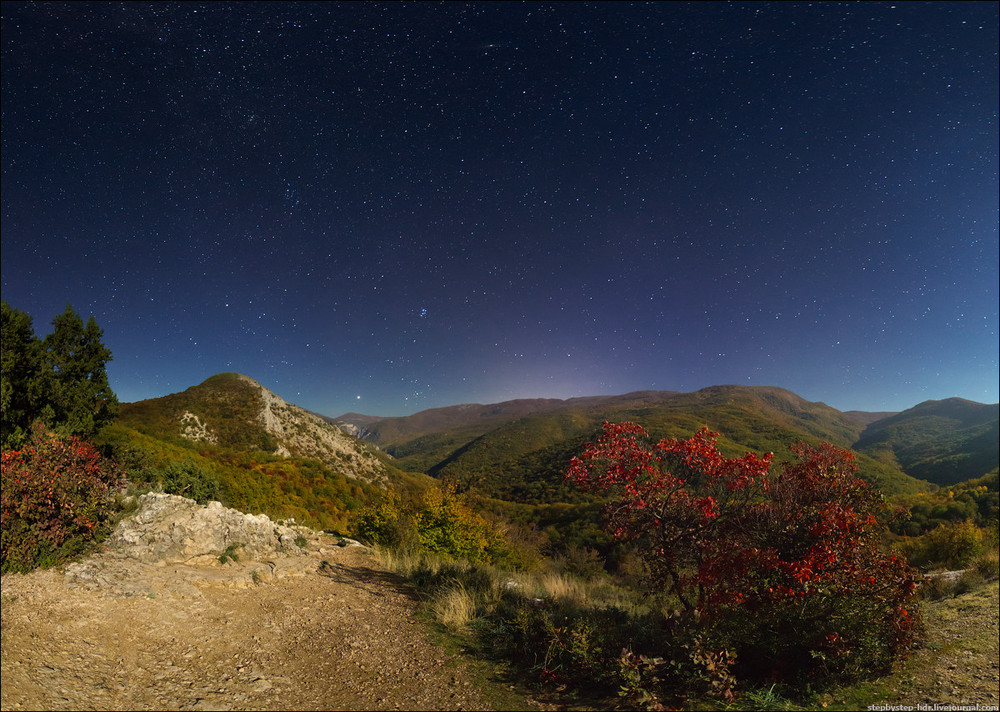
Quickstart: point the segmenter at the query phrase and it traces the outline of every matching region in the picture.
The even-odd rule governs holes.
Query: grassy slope
[[[885,704],[904,705],[978,705],[984,709],[998,704],[1000,693],[998,685],[998,662],[1000,658],[998,616],[1000,605],[1000,584],[995,582],[956,597],[928,604],[924,607],[928,633],[924,646],[891,675],[876,681],[838,690],[821,698],[818,705],[831,710],[867,709],[871,705]]]

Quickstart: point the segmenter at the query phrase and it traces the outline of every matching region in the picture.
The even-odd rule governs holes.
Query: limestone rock
[[[238,559],[259,560],[276,555],[297,555],[301,550],[296,543],[308,530],[279,525],[264,515],[245,514],[223,507],[219,501],[201,505],[192,500],[169,494],[150,493],[139,496],[139,511],[121,521],[107,543],[118,553],[145,563],[170,563],[217,559],[222,556]]]

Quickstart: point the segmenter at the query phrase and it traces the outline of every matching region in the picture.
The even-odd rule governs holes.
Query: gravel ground
[[[413,617],[416,601],[394,576],[378,569],[365,549],[316,539],[307,555],[270,562],[189,567],[180,565],[150,566],[123,560],[107,552],[65,569],[2,577],[2,645],[0,705],[3,709],[112,709],[400,709],[443,710],[539,707],[537,703],[475,673],[467,663],[429,641],[426,629]]]

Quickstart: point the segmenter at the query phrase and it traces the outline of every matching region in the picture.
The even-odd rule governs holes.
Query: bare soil
[[[263,563],[218,563],[212,566],[146,565],[119,559],[109,551],[63,570],[37,571],[27,575],[5,575],[2,580],[2,645],[0,705],[4,710],[265,709],[404,709],[433,710],[533,708],[540,706],[430,641],[427,627],[414,617],[417,601],[395,576],[380,570],[362,547],[339,547],[326,536],[310,543],[306,554]]]
[[[329,536],[312,537],[302,555],[255,562],[147,565],[107,551],[62,569],[3,576],[0,633],[0,709],[113,710],[154,709],[201,710],[325,709],[368,710],[561,709],[567,701],[538,699],[498,678],[489,667],[450,652],[432,641],[428,628],[415,614],[419,601],[397,576],[380,569],[367,549],[339,546]],[[995,709],[1000,699],[1000,591],[996,582],[964,595],[926,606],[927,644],[890,677],[820,696],[816,709],[863,709],[872,704],[911,705],[970,705]],[[578,699],[571,707],[592,708]]]

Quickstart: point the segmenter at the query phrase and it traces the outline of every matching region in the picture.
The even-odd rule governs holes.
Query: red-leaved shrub
[[[110,520],[115,493],[125,485],[124,477],[116,465],[99,454],[91,444],[73,436],[60,438],[39,425],[34,432],[30,443],[22,449],[2,453],[0,465],[0,519],[0,550],[2,554],[2,571],[27,571],[40,565],[51,565],[79,552],[102,531]]]
[[[886,670],[912,646],[921,628],[914,573],[905,561],[882,550],[881,537],[889,511],[882,497],[857,475],[851,452],[826,444],[814,449],[799,442],[791,447],[798,461],[784,464],[776,475],[770,475],[771,454],[724,458],[718,450],[715,433],[703,429],[690,439],[651,442],[647,432],[635,423],[605,424],[603,436],[572,461],[566,477],[580,485],[612,496],[606,512],[609,530],[619,538],[635,541],[649,568],[651,589],[680,604],[663,631],[668,638],[697,633],[733,662],[729,667],[744,679],[790,681],[805,678],[832,681],[861,677]]]

